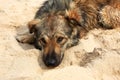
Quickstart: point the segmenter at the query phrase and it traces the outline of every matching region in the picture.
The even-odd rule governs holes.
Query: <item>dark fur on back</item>
[[[70,2],[72,2],[72,0],[49,0],[47,1],[43,4],[43,5],[37,12],[35,16],[35,18],[41,18],[43,14],[53,12],[62,11],[66,11],[64,10],[69,9],[70,5]]]
[[[83,20],[81,21],[82,20],[77,21],[79,25],[87,30],[92,30],[90,29],[96,28],[103,27],[101,23],[97,22],[99,21],[99,17],[98,14],[99,16],[99,11],[106,5],[107,5],[112,1],[110,0],[48,0],[44,2],[44,3],[37,12],[35,16],[35,19],[40,18],[38,19],[45,17],[46,15],[46,14],[59,12],[60,11],[64,11],[68,10],[69,12],[70,8],[70,5],[73,1],[77,9],[78,8],[79,8],[78,13],[78,15],[81,15],[82,17],[81,19]]]

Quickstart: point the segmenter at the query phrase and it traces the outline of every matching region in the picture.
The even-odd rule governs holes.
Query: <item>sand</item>
[[[65,51],[65,56],[62,62],[58,67],[50,69],[45,66],[41,59],[41,52],[33,47],[33,46],[28,44],[24,44],[17,42],[15,38],[18,34],[22,34],[24,31],[28,31],[26,25],[28,21],[32,20],[37,10],[41,5],[44,1],[42,0],[0,0],[0,80],[120,80],[120,29],[106,30],[100,30],[95,29],[91,31],[82,39],[80,41],[79,45],[76,46],[69,49]]]

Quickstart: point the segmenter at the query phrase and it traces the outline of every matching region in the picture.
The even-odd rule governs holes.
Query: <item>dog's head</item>
[[[35,43],[36,41],[37,48],[40,48],[42,52],[42,57],[44,62],[46,66],[50,67],[54,67],[60,64],[63,58],[64,53],[66,49],[70,47],[78,44],[80,33],[79,35],[80,28],[77,22],[76,18],[78,18],[80,17],[76,15],[78,14],[75,14],[71,13],[68,15],[66,16],[67,13],[68,14],[68,11],[66,14],[57,13],[52,14],[48,14],[44,17],[41,19],[36,19],[32,21],[30,21],[28,25],[29,25],[29,29],[30,33],[33,33],[35,38]],[[70,14],[71,14],[73,15],[71,17]]]

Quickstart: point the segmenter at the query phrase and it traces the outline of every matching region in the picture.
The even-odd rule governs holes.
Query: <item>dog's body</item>
[[[34,40],[36,48],[41,49],[43,54],[43,60],[46,65],[52,67],[59,65],[62,60],[64,53],[66,49],[76,45],[78,44],[79,40],[83,36],[90,30],[96,28],[114,28],[120,26],[120,0],[47,0],[43,5],[37,12],[34,20],[29,22],[28,24],[30,33],[34,34],[33,35],[31,38]],[[28,39],[24,42],[30,42],[31,39],[26,38]],[[23,42],[23,38],[18,41]],[[115,13],[111,12],[114,11]]]

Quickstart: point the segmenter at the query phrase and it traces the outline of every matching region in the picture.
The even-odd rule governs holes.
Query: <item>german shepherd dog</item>
[[[86,35],[87,32],[95,28],[100,28],[109,29],[114,28],[118,26],[120,26],[120,0],[48,0],[47,2],[46,0],[42,7],[38,10],[35,16],[34,20],[30,21],[28,24],[29,32],[33,35],[22,38],[17,38],[18,41],[23,42],[29,43],[33,41],[36,48],[41,50],[42,54],[42,59],[46,66],[50,67],[54,67],[58,66],[61,62],[63,58],[65,50],[69,48],[78,44],[79,43],[79,39]]]

